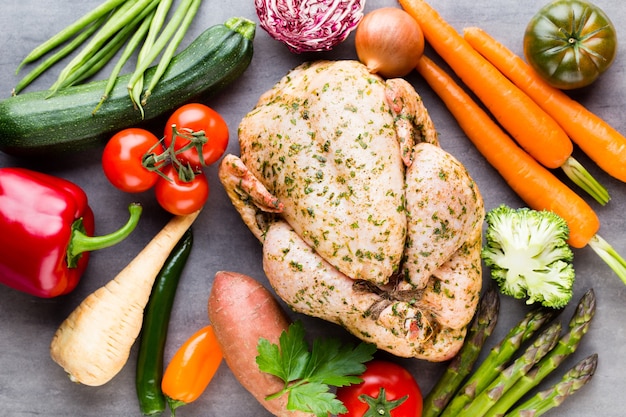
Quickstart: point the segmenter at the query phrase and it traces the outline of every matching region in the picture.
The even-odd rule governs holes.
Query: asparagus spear
[[[443,417],[454,417],[458,415],[466,404],[468,404],[475,396],[481,392],[496,378],[499,373],[517,351],[522,343],[530,339],[544,324],[552,319],[556,315],[556,311],[542,308],[538,308],[527,313],[523,319],[509,331],[509,333],[491,350],[486,358],[452,399],[441,415]]]
[[[463,415],[472,416],[483,416],[501,397],[520,378],[525,374],[550,351],[555,347],[558,341],[562,328],[561,323],[557,322],[550,326],[538,336],[534,342],[525,350],[524,354],[517,358],[512,364],[502,371],[498,377],[484,390],[473,399],[463,410]]]
[[[587,332],[596,309],[596,300],[594,290],[590,289],[581,298],[569,323],[569,331],[559,341],[556,347],[524,376],[509,390],[498,401],[484,416],[489,417],[502,416],[519,400],[542,381],[547,375],[554,370],[570,355],[575,352],[582,338]]]
[[[578,363],[564,375],[561,381],[546,390],[539,392],[506,415],[508,417],[538,417],[550,410],[561,405],[563,401],[585,385],[592,377],[597,366],[598,354],[592,354]]]
[[[451,361],[439,380],[424,400],[422,417],[437,417],[441,413],[465,378],[471,371],[481,351],[485,341],[491,334],[497,322],[500,304],[498,290],[491,286],[483,295],[480,301],[471,326],[469,330],[462,348]]]

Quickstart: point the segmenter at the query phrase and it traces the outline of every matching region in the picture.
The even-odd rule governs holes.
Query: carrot
[[[465,28],[464,37],[469,44],[502,72],[507,77],[535,101],[560,124],[573,141],[577,145],[599,166],[610,175],[622,181],[626,181],[626,138],[609,124],[598,116],[560,90],[549,85],[521,58],[501,43],[494,39],[482,29],[476,28]]]
[[[401,5],[420,25],[427,41],[461,79],[476,95],[511,136],[534,158],[549,169],[562,168],[571,180],[588,192],[602,204],[607,203],[606,192],[598,194],[593,192],[594,189],[604,189],[572,156],[573,144],[561,126],[527,95],[508,79],[495,67],[471,47],[455,29],[448,23],[425,0],[398,0]],[[581,182],[578,175],[572,175],[572,166],[582,175],[585,181]],[[592,183],[593,187],[587,187],[585,183]]]
[[[92,386],[100,386],[112,379],[123,367],[128,359],[131,348],[138,336],[142,325],[144,309],[149,299],[154,282],[161,268],[172,250],[197,217],[199,212],[188,215],[174,217],[114,279],[85,298],[77,308],[67,317],[54,334],[50,348],[51,358],[68,373],[72,381]]]
[[[416,69],[445,104],[467,136],[481,153],[528,206],[537,210],[548,210],[554,212],[566,220],[570,231],[568,243],[575,248],[590,246],[614,271],[626,284],[626,261],[603,239],[597,233],[600,228],[600,222],[594,210],[579,196],[517,145],[463,89],[447,74],[426,56],[422,56]]]

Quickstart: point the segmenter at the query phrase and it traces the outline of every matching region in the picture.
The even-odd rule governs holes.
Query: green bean
[[[108,16],[104,16],[94,22],[78,35],[70,42],[61,49],[43,61],[20,80],[13,90],[13,94],[16,95],[31,83],[44,72],[57,62],[75,50],[79,46],[85,42],[99,27],[106,19]]]
[[[150,12],[159,2],[155,0],[139,0],[118,16],[118,12],[113,16],[91,40],[83,49],[62,71],[57,80],[51,89],[53,94],[69,75],[79,67],[111,38],[116,33],[123,28],[129,25],[138,14]]]
[[[31,51],[23,60],[19,65],[16,71],[16,74],[24,64],[32,62],[36,60],[69,39],[91,23],[97,21],[112,10],[128,0],[107,0],[102,4],[86,14]]]
[[[128,85],[129,92],[131,91],[138,80],[143,77],[143,74],[163,49],[168,41],[172,36],[183,19],[193,0],[183,0],[164,29],[150,49],[146,54],[142,62],[138,62],[138,65],[130,79]]]
[[[137,48],[139,44],[145,37],[152,20],[153,16],[148,16],[143,21],[139,28],[130,39],[113,69],[110,75],[102,96],[100,101],[91,114],[95,114],[102,105],[114,87],[118,76],[127,61]]]
[[[143,98],[142,105],[145,105],[148,98],[167,68],[180,43],[184,37],[195,16],[196,15],[202,0],[192,0],[188,10],[177,31],[165,50]]]
[[[151,23],[146,39],[139,52],[136,65],[141,66],[146,59],[154,43],[159,31],[160,31],[171,6],[173,0],[161,0],[157,8],[156,13]],[[143,90],[143,73],[136,81],[130,91],[130,95],[132,103],[141,111],[143,119],[143,109],[140,104],[140,97]]]
[[[103,67],[107,64],[124,45],[131,36],[137,24],[147,17],[142,13],[128,25],[121,30],[91,56],[78,68],[64,80],[62,84],[58,86],[59,90],[81,82],[97,73]]]

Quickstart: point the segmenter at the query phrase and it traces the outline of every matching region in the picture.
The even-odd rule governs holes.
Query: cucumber
[[[221,24],[210,27],[190,43],[188,47],[175,56],[144,107],[145,114],[143,120],[139,110],[133,107],[126,87],[131,74],[118,77],[113,91],[96,113],[92,114],[102,96],[107,80],[92,82],[63,89],[51,96],[49,91],[40,91],[25,93],[0,101],[0,150],[8,154],[18,156],[43,156],[52,153],[73,152],[97,146],[114,132],[133,126],[162,115],[193,99],[210,95],[238,78],[247,68],[252,58],[256,24],[250,20],[236,17]],[[156,67],[151,67],[145,73],[145,83],[149,84]]]

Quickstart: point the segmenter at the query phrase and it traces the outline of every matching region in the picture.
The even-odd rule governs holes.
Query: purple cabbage
[[[273,38],[286,44],[291,51],[296,53],[329,50],[346,39],[352,30],[354,30],[362,18],[365,0],[255,0],[255,6],[260,22],[260,26]]]

